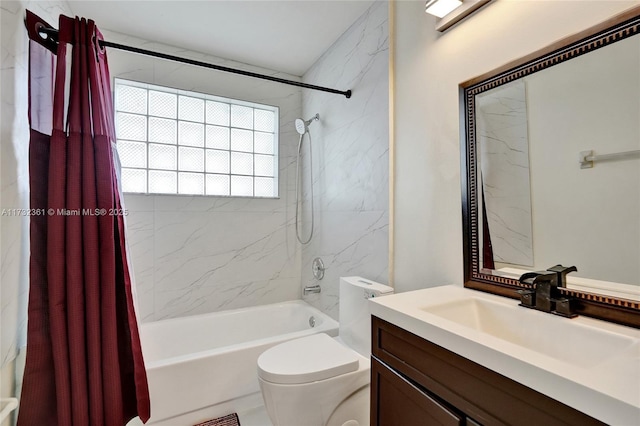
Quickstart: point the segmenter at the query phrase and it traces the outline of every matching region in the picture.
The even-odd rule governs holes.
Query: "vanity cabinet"
[[[371,426],[458,425],[574,425],[584,426],[605,424],[597,420],[525,386],[383,320],[372,316],[372,329]]]

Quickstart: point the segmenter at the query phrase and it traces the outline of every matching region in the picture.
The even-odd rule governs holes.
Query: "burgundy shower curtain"
[[[143,421],[148,420],[150,407],[147,382],[134,308],[125,241],[124,221],[117,179],[112,100],[106,53],[98,45],[101,35],[94,22],[59,16],[59,45],[38,35],[40,25],[50,26],[28,11],[26,22],[30,38],[29,89],[30,151],[31,245],[27,348],[26,363],[18,422],[18,426],[121,426],[138,414]]]
[[[485,269],[495,269],[495,265],[491,240],[491,236],[488,221],[486,207],[486,199],[484,193],[484,185],[481,181],[482,212],[482,240],[483,244],[482,251],[482,267]]]

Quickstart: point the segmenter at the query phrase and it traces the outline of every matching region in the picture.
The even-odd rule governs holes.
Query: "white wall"
[[[302,248],[302,286],[317,284],[312,274],[311,263],[316,256],[322,258],[327,269],[323,280],[319,282],[323,292],[305,297],[307,301],[334,317],[338,317],[339,276],[359,275],[386,284],[388,280],[388,182],[389,176],[388,139],[388,2],[379,0],[351,26],[302,78],[304,82],[343,90],[352,89],[354,95],[350,98],[314,91],[303,91],[303,116],[306,120],[319,112],[321,120],[310,125],[313,150],[313,172],[315,225],[313,240]],[[309,175],[305,173],[304,188],[305,207],[303,238],[309,235]],[[308,156],[304,155],[304,172],[308,173]],[[303,152],[307,153],[309,139],[305,136]]]
[[[1,49],[0,60],[1,78],[0,133],[1,178],[0,209],[26,209],[29,205],[29,180],[28,157],[29,135],[28,112],[28,37],[24,25],[25,9],[29,9],[56,27],[59,14],[71,14],[67,1],[3,1],[0,6],[1,28],[0,39]],[[0,258],[1,266],[0,299],[1,303],[0,362],[1,368],[0,397],[14,397],[17,392],[14,381],[16,366],[22,363],[14,361],[17,355],[24,356],[23,348],[26,343],[26,314],[28,290],[29,234],[28,217],[3,215],[0,219]],[[11,422],[7,420],[3,425]]]
[[[441,35],[434,30],[435,19],[424,13],[424,1],[396,1],[395,74],[396,177],[395,184],[395,284],[398,292],[450,283],[462,285],[463,274],[460,169],[458,84],[548,45],[554,41],[598,23],[640,2],[637,1],[532,1],[503,0],[493,3]]]
[[[125,195],[126,206],[130,211],[127,221],[140,316],[143,321],[149,321],[290,300],[300,298],[300,252],[293,233],[293,189],[295,170],[293,161],[297,140],[293,122],[301,110],[301,92],[299,88],[120,51],[111,48],[108,52],[111,76],[209,94],[279,106],[280,124],[279,173],[280,178],[279,199],[265,199],[156,195]],[[297,77],[123,35],[105,31],[105,39],[129,45],[235,68],[296,80]]]

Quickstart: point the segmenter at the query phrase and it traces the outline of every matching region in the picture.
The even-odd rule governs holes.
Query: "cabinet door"
[[[372,374],[371,387],[372,396],[371,413],[371,426],[418,426],[422,425],[429,426],[441,425],[446,426],[462,425],[462,417],[445,407],[430,396],[382,363],[374,357],[371,358],[371,370]]]
[[[601,422],[564,404],[499,374],[487,368],[374,316],[372,320],[372,352],[375,357],[390,368],[409,378],[431,394],[437,395],[438,399],[473,418],[477,422],[485,425],[552,426],[605,426]]]

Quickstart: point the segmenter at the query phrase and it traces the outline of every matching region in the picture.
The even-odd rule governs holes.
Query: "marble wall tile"
[[[316,161],[314,179],[317,184],[316,196],[322,209],[337,210],[372,210],[388,209],[388,15],[387,2],[376,2],[320,59],[304,76],[304,82],[354,91],[351,99],[320,92],[303,92],[303,108],[305,119],[319,112],[321,120],[311,126]]]
[[[181,290],[175,291],[158,292],[156,296],[156,320],[192,315],[280,302],[288,300],[300,299],[300,295],[296,279],[270,279],[246,282],[224,281],[212,286],[198,287],[191,287],[185,291]]]
[[[378,211],[344,211],[340,212],[322,211],[317,218],[313,241],[303,249],[301,279],[303,286],[319,284],[323,290],[320,294],[305,296],[305,300],[337,319],[339,310],[339,278],[343,276],[362,276],[374,281],[388,284],[388,210]],[[326,268],[324,277],[320,282],[314,278],[312,272],[312,262],[315,257],[321,257]]]
[[[137,313],[140,321],[147,321],[155,319],[154,304],[155,251],[154,236],[154,216],[152,211],[130,211],[125,219],[127,232],[126,236],[131,258],[130,264],[135,286],[135,296],[138,310]]]
[[[188,288],[194,286],[214,286],[227,281],[257,281],[266,279],[289,278],[297,277],[296,258],[288,251],[296,249],[292,241],[287,241],[286,230],[290,224],[282,219],[282,214],[247,213],[240,214],[229,212],[203,213],[190,213],[188,223],[183,220],[184,213],[176,212],[155,212],[155,242],[156,274],[155,283],[156,291],[168,291]]]
[[[316,284],[311,272],[311,263],[315,257],[322,257],[326,268],[325,277],[320,283],[322,290],[320,294],[305,296],[305,300],[337,319],[339,308],[339,276],[359,275],[386,284],[388,280],[388,216],[389,166],[388,147],[388,2],[380,1],[373,4],[370,9],[349,28],[303,77],[304,82],[354,91],[351,99],[319,92],[304,91],[303,96],[303,114],[305,119],[319,112],[320,120],[310,125],[313,150],[313,177],[315,225],[313,240],[302,248],[301,286]],[[309,155],[304,152],[303,213],[305,236],[309,233],[310,215]]]
[[[521,81],[492,90],[478,97],[478,124],[479,150],[485,206],[493,251],[494,261],[499,262],[527,266],[534,265],[529,148],[526,89],[525,83]]]

